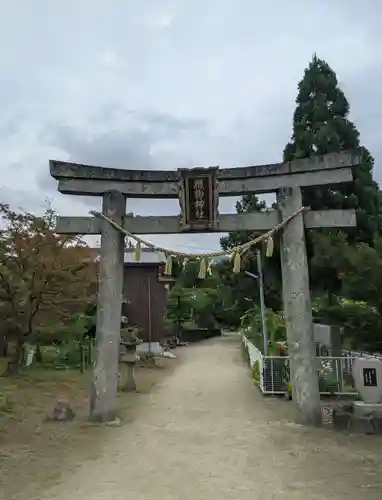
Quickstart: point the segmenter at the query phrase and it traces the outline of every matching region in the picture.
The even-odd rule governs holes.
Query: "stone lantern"
[[[137,391],[136,390],[135,371],[135,367],[137,359],[136,347],[142,342],[139,339],[131,335],[129,338],[120,341],[120,358],[119,356],[120,364],[120,389],[125,392]]]

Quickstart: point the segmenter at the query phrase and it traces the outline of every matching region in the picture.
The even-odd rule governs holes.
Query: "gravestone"
[[[375,404],[382,403],[382,361],[376,358],[356,358],[353,363],[353,367],[352,369],[355,386],[364,403],[371,404]]]
[[[336,430],[348,430],[353,433],[370,434],[382,434],[382,361],[376,358],[365,358],[355,358],[352,369],[355,386],[363,401],[354,401],[350,407],[340,408],[333,410],[333,425]]]
[[[341,357],[341,340],[342,328],[334,325],[331,325],[315,323],[313,325],[314,338],[317,345],[318,344],[320,348],[326,347],[333,357]]]

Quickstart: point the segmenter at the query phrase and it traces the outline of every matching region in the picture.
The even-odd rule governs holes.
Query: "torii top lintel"
[[[332,184],[340,182],[348,182],[352,180],[350,168],[359,165],[361,158],[361,148],[358,149],[294,160],[290,162],[262,165],[218,169],[216,177],[220,185],[219,194],[223,196],[241,195],[246,192],[268,192],[278,189],[282,186],[297,185],[303,186]],[[61,193],[94,196],[98,196],[109,190],[118,190],[130,197],[155,198],[178,197],[178,185],[181,179],[180,170],[139,170],[110,168],[50,160],[50,173],[52,177],[59,181],[58,189]],[[294,178],[292,182],[286,180]]]
[[[217,175],[220,180],[241,179],[252,177],[287,174],[337,168],[353,167],[359,164],[361,154],[360,149],[357,149],[306,158],[299,159],[289,162],[261,165],[240,167],[225,169],[219,169]],[[180,176],[177,170],[142,170],[100,167],[54,160],[50,160],[50,175],[57,180],[70,179],[108,180],[130,182],[172,182],[180,180]]]

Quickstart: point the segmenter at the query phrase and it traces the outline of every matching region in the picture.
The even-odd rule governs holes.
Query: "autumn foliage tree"
[[[42,217],[30,213],[13,211],[7,204],[0,204],[0,213],[3,228],[0,233],[0,301],[1,329],[6,332],[8,340],[12,339],[16,345],[13,359],[8,364],[7,373],[16,373],[21,365],[24,343],[39,332],[49,329],[52,331],[64,322],[76,309],[83,308],[89,299],[89,290],[96,274],[91,262],[90,250],[81,239],[59,235],[54,232],[56,217],[54,210],[48,205]]]

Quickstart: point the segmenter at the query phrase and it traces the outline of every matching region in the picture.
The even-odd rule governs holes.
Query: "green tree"
[[[279,251],[279,245],[276,237],[274,254],[271,258],[263,258],[264,282],[265,299],[267,306],[277,310],[281,308],[281,279]],[[259,302],[259,289],[258,282],[242,275],[233,275],[232,270],[226,280],[227,286],[232,286],[232,294],[236,297],[237,303],[237,321],[241,316],[248,308],[248,299],[255,303]],[[266,212],[268,209],[266,202],[259,199],[256,195],[246,194],[236,204],[236,211],[238,214],[256,212]],[[249,231],[230,232],[227,237],[222,237],[220,241],[222,248],[227,251],[252,239],[256,238],[259,234]],[[242,268],[256,274],[258,272],[256,258],[256,248],[250,248],[244,255],[242,261]]]
[[[190,290],[183,287],[178,283],[173,287],[172,287],[168,297],[167,303],[166,318],[169,323],[174,326],[180,327],[186,322],[190,319],[191,310],[189,296]]]
[[[341,275],[346,267],[346,261],[345,257],[349,246],[346,235],[343,231],[322,232],[316,231],[311,234],[310,242],[313,248],[313,254],[310,260],[310,279],[312,284],[314,284],[314,291],[319,294],[325,292],[327,295],[329,305],[334,301],[334,293],[340,291],[342,287]]]
[[[382,236],[375,239],[373,247],[363,242],[354,247],[349,247],[346,253],[346,263],[342,272],[341,277],[343,281],[343,289],[345,294],[350,298],[359,301],[363,301],[375,307],[382,319]]]
[[[293,119],[293,132],[291,140],[284,149],[284,161],[358,148],[361,146],[358,131],[355,126],[349,119],[350,106],[343,92],[339,87],[336,75],[328,63],[314,55],[298,86],[297,105]],[[373,179],[372,175],[374,160],[366,148],[362,148],[362,158],[360,166],[354,168],[354,183],[338,187],[314,187],[305,189],[303,193],[303,201],[305,206],[310,206],[314,209],[326,209],[355,208],[357,216],[357,228],[349,234],[354,240],[372,243],[374,236],[382,230],[382,200],[378,185]]]
[[[251,194],[247,194],[242,197],[242,199],[236,202],[236,211],[238,214],[254,212],[264,212],[268,209],[265,201],[261,200],[256,196]],[[255,233],[248,231],[240,231],[229,233],[227,237],[222,237],[220,240],[221,245],[224,250],[229,250],[229,249],[242,244],[246,242],[250,239],[256,237]]]
[[[216,326],[215,309],[218,308],[219,300],[219,291],[215,288],[183,288],[178,285],[171,290],[167,306],[167,312],[166,316],[168,321],[175,325],[182,326],[186,323],[191,322],[202,328],[211,328]]]
[[[341,296],[335,295],[331,297],[316,297],[313,303],[314,316],[319,320],[327,323],[341,325],[344,329],[344,340],[350,347],[372,351],[381,351],[382,347],[381,325],[382,324],[382,237],[380,236],[375,239],[372,246],[366,243],[349,244],[346,240],[346,236],[342,233],[323,234],[317,233],[314,238],[315,254],[312,260],[314,270],[320,270],[322,276],[313,276],[317,283],[331,283],[334,289],[333,280],[339,280],[341,284]]]
[[[374,161],[368,150],[362,146],[357,129],[349,119],[349,104],[338,84],[336,74],[326,62],[314,55],[298,86],[297,104],[293,119],[293,130],[291,141],[286,145],[283,155],[284,161],[358,148],[362,151],[361,164],[353,170],[354,182],[343,186],[317,187],[303,189],[303,204],[314,209],[345,209],[352,208],[356,210],[357,227],[346,231],[324,230],[307,231],[307,242],[311,281],[311,286],[315,294],[325,292],[325,304],[318,313],[321,319],[343,325],[353,345],[375,347],[382,345],[378,340],[382,314],[382,303],[378,302],[382,292],[379,288],[380,270],[380,244],[378,236],[382,231],[382,194],[373,178]],[[267,305],[278,309],[277,302],[269,291],[275,290],[277,296],[281,290],[278,244],[277,239],[273,259],[264,259]],[[238,213],[267,209],[254,195],[246,195],[236,206]],[[229,249],[255,236],[250,233],[234,233],[221,240],[222,248]],[[246,269],[256,273],[256,260],[254,251],[249,251],[244,259]],[[231,279],[232,290],[235,297],[240,297],[239,289],[244,285],[242,276],[240,280]],[[257,295],[247,289],[246,293],[256,302]],[[345,300],[340,295],[354,300]],[[252,281],[252,291],[256,285]]]
[[[352,208],[356,210],[357,226],[346,232],[346,236],[335,231],[325,230],[307,234],[308,255],[310,258],[311,284],[314,289],[325,289],[330,301],[335,294],[341,291],[342,283],[340,277],[341,248],[347,243],[365,242],[372,245],[375,235],[382,231],[382,202],[381,193],[372,175],[374,160],[368,151],[361,146],[358,131],[355,126],[349,119],[350,106],[343,92],[339,87],[336,75],[328,63],[314,55],[298,86],[297,105],[293,119],[293,132],[291,140],[284,149],[284,161],[345,150],[360,148],[362,153],[361,164],[353,169],[354,182],[346,185],[331,187],[311,187],[303,190],[303,204],[317,210],[322,209],[345,209]]]

